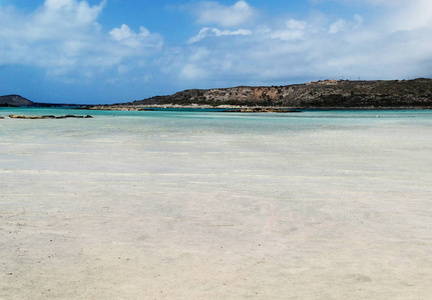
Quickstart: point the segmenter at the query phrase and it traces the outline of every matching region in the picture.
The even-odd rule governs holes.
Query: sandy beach
[[[221,122],[217,126],[219,115],[202,120],[191,116],[197,126],[187,127],[181,118],[145,119],[133,127],[129,120],[96,116],[92,119],[72,120],[1,120],[0,159],[0,299],[430,299],[432,295],[432,187],[432,157],[431,122],[378,118],[371,124],[367,122],[340,125],[337,120],[323,124],[319,118],[303,130],[301,125],[282,125],[291,121],[259,119],[256,126],[241,120],[251,117],[233,116],[243,127]]]

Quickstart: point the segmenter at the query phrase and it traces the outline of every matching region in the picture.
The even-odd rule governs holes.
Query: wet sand
[[[76,122],[99,122],[95,119],[66,121],[44,120],[41,126],[31,120],[2,120],[3,137],[0,142],[0,236],[0,299],[428,299],[432,297],[432,188],[432,142],[429,127],[391,123],[347,129],[329,126],[301,132],[280,132],[276,134],[209,132],[197,130],[192,134],[180,135],[178,131],[154,132],[143,136],[118,125],[96,132],[73,129]],[[17,126],[23,127],[20,134],[9,134]]]

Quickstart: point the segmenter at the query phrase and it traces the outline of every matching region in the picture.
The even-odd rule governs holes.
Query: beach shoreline
[[[428,110],[432,109],[432,106],[421,106],[413,107],[415,106],[399,107],[379,107],[373,106],[351,107],[309,107],[287,106],[264,106],[258,105],[254,106],[242,105],[220,105],[216,106],[208,105],[180,105],[176,104],[156,105],[157,104],[149,105],[130,105],[117,104],[113,105],[99,105],[85,106],[81,109],[96,110],[101,110],[136,111],[150,109],[210,109],[219,109],[236,110],[241,109],[246,110],[250,109],[275,110]]]
[[[169,111],[161,114],[148,114],[94,111],[94,119],[2,121],[0,169],[0,231],[2,238],[0,245],[0,299],[287,299],[428,299],[432,295],[431,218],[431,159],[432,143],[429,137],[432,117],[429,111],[387,111],[378,119],[374,111],[309,111],[289,117],[278,114],[251,115]],[[26,109],[17,109],[14,113],[22,113]]]

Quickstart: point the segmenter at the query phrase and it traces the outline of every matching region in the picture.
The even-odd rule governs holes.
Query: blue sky
[[[0,0],[0,95],[19,94],[36,102],[81,103],[109,103],[124,102],[173,93],[184,89],[226,87],[242,85],[283,85],[323,79],[406,79],[420,77],[432,77],[432,0],[271,0],[207,1],[163,0],[159,1],[133,0],[48,0],[42,1]]]

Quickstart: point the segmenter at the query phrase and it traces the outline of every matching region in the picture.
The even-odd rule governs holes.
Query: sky
[[[286,85],[328,79],[374,80],[379,79],[411,79],[421,77],[432,77],[432,0],[246,0],[233,1],[165,0],[154,1],[146,0],[0,0],[0,95],[17,94],[36,102],[98,104],[127,102],[159,95],[166,95],[192,88],[220,88],[244,85]]]

